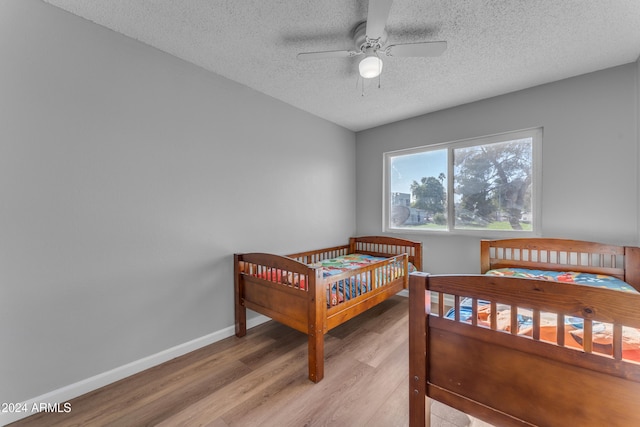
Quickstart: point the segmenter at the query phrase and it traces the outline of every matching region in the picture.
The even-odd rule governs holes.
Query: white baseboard
[[[9,412],[0,412],[0,425],[6,425],[39,412],[42,404],[43,410],[56,411],[61,411],[68,409],[62,405],[72,399],[92,391],[173,359],[228,337],[235,335],[235,326],[231,326],[210,334],[176,346],[144,358],[80,381],[28,400],[19,404]],[[261,315],[247,320],[247,327],[252,328],[271,319],[267,317]]]

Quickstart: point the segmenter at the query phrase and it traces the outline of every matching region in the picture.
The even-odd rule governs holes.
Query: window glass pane
[[[455,229],[481,229],[519,231],[532,231],[532,183],[533,177],[532,158],[532,137],[503,142],[453,149],[454,165],[454,183]]]
[[[410,154],[394,156],[390,158],[390,172],[389,181],[390,185],[389,222],[389,227],[398,228],[447,230],[447,149],[441,149]]]

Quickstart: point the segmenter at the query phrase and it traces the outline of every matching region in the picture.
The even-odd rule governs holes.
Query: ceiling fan
[[[441,55],[447,49],[447,41],[407,43],[385,45],[387,41],[386,23],[393,0],[369,0],[367,19],[356,27],[354,32],[355,50],[339,50],[298,53],[297,58],[304,61],[331,58],[345,58],[365,55],[359,64],[360,75],[364,78],[371,78],[378,77],[382,70],[383,62],[379,55],[383,54],[392,57],[433,57]]]

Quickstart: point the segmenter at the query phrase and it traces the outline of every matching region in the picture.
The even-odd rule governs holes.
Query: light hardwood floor
[[[271,321],[249,330],[244,338],[231,337],[208,346],[70,401],[71,413],[41,413],[14,423],[11,427],[42,426],[209,426],[213,427],[250,426],[349,426],[388,427],[408,425],[408,306],[406,297],[396,296],[329,332],[325,339],[325,378],[316,385],[307,379],[307,340],[306,335]],[[470,421],[466,415],[442,406],[433,405],[431,426],[456,427],[469,425]]]

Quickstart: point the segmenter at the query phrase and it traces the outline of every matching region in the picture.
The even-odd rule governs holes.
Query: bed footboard
[[[640,364],[626,359],[624,355],[623,332],[626,328],[640,329],[640,317],[637,313],[640,302],[640,295],[610,290],[536,280],[470,275],[431,276],[424,274],[412,274],[410,280],[409,338],[410,342],[410,426],[425,426],[429,421],[425,400],[427,396],[481,419],[499,425],[542,425],[621,426],[640,425],[640,412],[636,408],[640,394]],[[593,332],[596,325],[609,324],[612,333],[610,350],[597,349]],[[580,323],[583,330],[580,349],[568,342],[566,319]],[[526,336],[519,334],[517,324],[521,310],[529,310],[533,319],[532,332]],[[555,337],[541,333],[545,318],[557,318]],[[453,316],[446,316],[441,295],[450,295],[454,300]],[[472,301],[472,315],[467,318],[459,315],[462,298]],[[505,319],[498,318],[499,306],[509,308]],[[479,321],[478,312],[488,309],[486,322]],[[431,295],[436,295],[436,301],[431,301]]]

